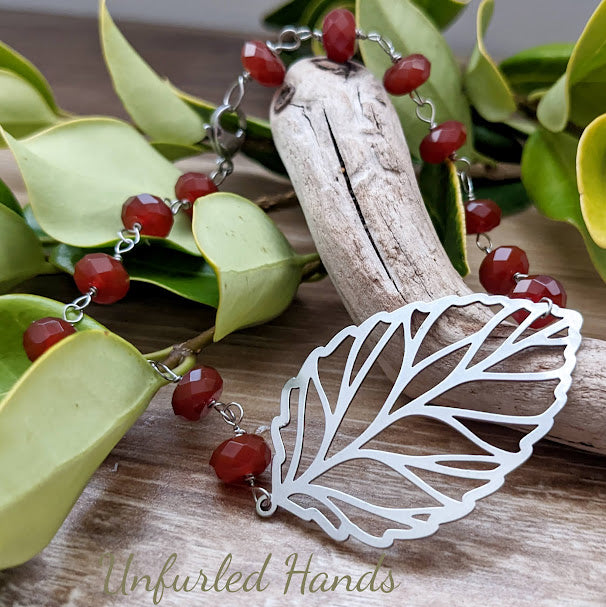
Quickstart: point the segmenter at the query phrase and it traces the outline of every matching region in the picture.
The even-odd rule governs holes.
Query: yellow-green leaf
[[[419,183],[424,201],[437,233],[451,262],[457,271],[463,276],[469,273],[467,257],[464,207],[460,183],[454,163],[449,160],[439,165],[424,164],[420,174]]]
[[[469,4],[470,0],[414,0],[414,3],[422,9],[434,22],[438,28],[443,29],[447,27],[451,22],[455,20],[463,9]]]
[[[580,194],[580,206],[588,230],[595,243],[602,248],[606,248],[606,113],[595,120],[585,129],[579,142],[577,160],[577,181]]]
[[[585,224],[581,210],[577,183],[575,158],[577,153],[578,139],[566,133],[553,133],[543,129],[539,129],[529,137],[524,149],[521,168],[523,184],[538,209],[549,218],[570,223],[576,227],[582,235],[594,266],[606,282],[606,250],[599,247],[592,239]]]
[[[3,128],[14,136],[21,137],[39,130],[55,123],[59,119],[37,89],[25,79],[15,73],[4,69],[0,69],[0,124]]]
[[[41,244],[34,233],[22,217],[4,205],[0,205],[0,293],[5,292],[21,282],[38,274],[44,265],[44,256]]]
[[[563,131],[569,121],[583,128],[595,118],[603,113],[606,106],[606,46],[604,42],[604,33],[606,29],[606,0],[602,0],[589,20],[575,46],[565,72],[541,99],[537,109],[537,115],[541,123],[548,129],[555,132]]]
[[[60,124],[24,140],[17,140],[4,132],[4,136],[16,159],[27,188],[32,209],[41,228],[54,239],[73,246],[94,247],[106,245],[115,241],[117,231],[121,229],[121,208],[125,200],[130,196],[146,192],[162,197],[174,198],[174,185],[180,174],[179,170],[151,147],[145,139],[131,126],[118,120],[106,118],[82,118]],[[165,242],[191,254],[200,255],[191,232],[190,220],[181,212],[175,218],[175,223]]]
[[[465,88],[472,103],[482,117],[491,122],[501,122],[507,119],[516,109],[516,104],[511,90],[501,71],[487,52],[484,42],[484,37],[492,16],[494,8],[494,0],[483,0],[478,8],[477,17],[477,41],[465,74]]]
[[[0,178],[0,203],[16,213],[22,216],[24,215],[23,209],[11,190]]]
[[[31,558],[46,546],[59,528],[91,476],[119,440],[142,413],[157,390],[165,383],[134,347],[117,336],[105,331],[92,330],[79,332],[59,342],[33,363],[0,402],[0,569],[20,564]]]
[[[166,143],[191,144],[201,141],[204,137],[204,126],[198,115],[182,100],[177,96],[168,81],[159,77],[131,46],[113,22],[106,6],[105,0],[101,0],[99,17],[100,27],[100,34],[104,57],[116,91],[126,109],[138,126],[152,138]]]
[[[28,60],[16,51],[4,43],[0,42],[0,69],[8,70],[20,76],[32,85],[40,94],[44,99],[49,107],[57,114],[61,113],[56,104],[51,88],[47,81],[38,69]]]
[[[310,258],[298,256],[273,222],[257,205],[237,195],[222,192],[209,195],[198,200],[194,207],[193,227],[196,240],[205,258],[215,271],[219,286],[219,302],[214,340],[219,340],[237,329],[265,322],[277,316],[288,307],[301,280],[302,267]]]
[[[431,75],[427,82],[419,88],[419,93],[424,97],[430,98],[436,107],[436,119],[438,123],[448,120],[458,120],[466,126],[468,135],[467,143],[460,149],[460,154],[474,161],[479,157],[473,148],[470,109],[462,90],[462,81],[459,67],[448,44],[430,19],[410,0],[400,0],[396,3],[390,0],[357,0],[357,18],[359,27],[366,31],[378,31],[393,42],[397,51],[403,55],[423,52],[431,62]],[[408,144],[413,155],[419,156],[419,144],[428,132],[427,124],[419,120],[415,113],[416,106],[409,96],[391,97],[402,124]],[[362,55],[369,70],[378,78],[382,78],[385,71],[391,64],[389,58],[374,42],[366,41],[360,44]]]

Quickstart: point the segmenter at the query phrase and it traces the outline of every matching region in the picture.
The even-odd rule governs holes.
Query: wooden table
[[[172,552],[178,555],[167,581],[176,573],[193,576],[190,587],[202,568],[212,582],[226,554],[234,555],[230,570],[251,573],[272,555],[262,582],[270,585],[264,591],[165,593],[160,604],[296,605],[521,606],[606,605],[605,558],[606,459],[546,442],[538,445],[531,460],[509,476],[502,490],[480,503],[470,517],[444,527],[432,538],[411,543],[401,542],[387,551],[377,581],[382,581],[389,568],[398,587],[391,593],[345,590],[301,594],[299,575],[284,596],[288,555],[298,553],[298,569],[313,555],[310,574],[351,575],[354,581],[376,565],[383,552],[352,542],[336,545],[315,528],[282,513],[267,521],[256,518],[248,490],[220,487],[206,465],[213,447],[229,434],[217,415],[195,425],[172,416],[169,387],[159,393],[148,409],[96,473],[57,536],[44,552],[23,566],[0,573],[0,606],[152,605],[152,594],[141,587],[120,595],[120,581],[129,555],[134,554],[129,576],[148,574],[155,580]],[[225,397],[244,403],[248,429],[268,424],[277,411],[281,384],[295,374],[312,347],[325,342],[350,321],[332,285],[327,281],[302,286],[290,310],[269,324],[232,335],[203,353],[203,361],[220,369],[226,381]],[[113,93],[99,53],[95,23],[91,20],[8,13],[0,13],[0,38],[33,60],[48,77],[62,106],[78,113],[126,116]],[[505,221],[494,235],[496,242],[521,244],[540,271],[558,276],[568,288],[570,305],[584,311],[586,334],[606,338],[606,288],[591,267],[579,236],[572,227],[547,221],[531,210]],[[124,33],[159,72],[168,75],[176,85],[209,99],[217,101],[239,67],[239,38],[188,30],[124,24]],[[212,324],[212,311],[150,287],[137,285],[123,304],[93,309],[93,316],[146,352],[189,338]],[[288,185],[244,161],[229,186],[251,197],[282,190]],[[298,208],[288,208],[272,214],[297,249],[308,252],[314,248]],[[57,276],[31,280],[20,289],[66,301],[75,295],[69,277]],[[0,153],[0,173],[24,201],[25,193],[10,156]],[[385,376],[375,370],[362,390],[369,403],[388,386]],[[253,87],[245,109],[264,115],[270,95],[259,87]],[[116,558],[108,589],[118,595],[103,594],[109,562],[108,552]],[[473,287],[480,257],[470,241]],[[359,476],[360,491],[377,492],[373,481]],[[336,368],[326,370],[327,387],[336,386]],[[423,430],[404,437],[406,441],[424,440]],[[367,423],[370,412],[362,412],[355,422]],[[200,167],[199,160],[188,160],[183,167]]]

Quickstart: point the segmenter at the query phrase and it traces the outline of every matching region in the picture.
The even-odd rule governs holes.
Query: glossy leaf
[[[32,210],[31,205],[27,204],[23,209],[23,215],[25,220],[28,225],[36,235],[41,243],[44,245],[53,244],[57,243],[57,240],[52,237],[42,230],[35,217]]]
[[[606,249],[606,113],[595,120],[585,129],[579,142],[577,160],[577,182],[580,195],[580,205],[584,220],[591,236],[596,244]]]
[[[537,110],[537,115],[541,123],[548,129],[555,132],[563,131],[569,121],[583,128],[603,112],[606,105],[606,46],[604,42],[604,31],[606,31],[606,0],[602,0],[586,25],[572,52],[565,74],[560,77],[540,101]]]
[[[185,298],[214,307],[218,305],[219,298],[217,281],[214,271],[202,257],[195,257],[176,251],[156,246],[139,246],[133,254],[124,256],[124,264],[132,281],[149,283],[174,293]],[[58,268],[73,275],[75,265],[89,250],[60,244],[50,249],[49,262]],[[112,250],[105,251],[111,254]]]
[[[28,294],[9,294],[0,296],[0,399],[3,399],[13,386],[32,364],[25,354],[22,343],[23,333],[33,321],[47,316],[56,317],[61,317],[65,304],[50,299]],[[78,325],[78,332],[91,329],[104,330],[103,326],[86,315]]]
[[[0,125],[11,134],[17,137],[25,136],[55,123],[59,119],[35,87],[23,78],[15,73],[6,70],[0,69]]]
[[[75,246],[91,247],[102,246],[115,241],[117,231],[121,229],[121,208],[125,200],[130,196],[146,192],[162,197],[174,198],[174,185],[181,173],[176,167],[157,153],[134,128],[124,122],[107,118],[84,118],[70,121],[44,131],[24,140],[18,140],[5,133],[5,138],[15,157],[28,190],[30,203],[41,228],[58,241]],[[177,214],[173,228],[165,241],[193,255],[199,255],[191,230],[189,219],[183,214]]]
[[[469,61],[464,80],[466,90],[471,102],[482,117],[491,122],[500,122],[508,118],[516,109],[516,105],[512,91],[500,70],[487,51],[483,40],[494,10],[494,0],[483,0],[478,8],[477,17],[477,36],[476,45]]]
[[[424,201],[437,233],[451,262],[457,271],[463,276],[469,273],[467,258],[463,198],[455,165],[450,161],[438,165],[424,164],[421,171],[419,182]]]
[[[186,158],[198,155],[210,150],[207,146],[197,145],[187,145],[154,141],[149,144],[164,157],[172,162]]]
[[[284,236],[269,217],[258,206],[246,199],[233,194],[220,192],[203,197],[196,202],[194,209],[193,225],[195,238],[205,258],[215,271],[219,286],[219,304],[215,326],[215,342],[238,329],[265,322],[277,316],[287,308],[296,292],[302,276],[302,267],[310,259],[296,254]]]
[[[476,148],[479,152],[499,162],[520,163],[523,147],[521,140],[523,136],[518,133],[507,125],[502,123],[487,123],[474,123],[474,140]]]
[[[565,72],[574,46],[572,43],[551,43],[524,50],[506,59],[500,63],[500,69],[515,92],[521,95],[528,95],[537,90],[551,87]]]
[[[22,217],[4,205],[0,205],[0,293],[5,292],[21,282],[38,274],[44,265],[44,257],[41,245],[36,236]]]
[[[409,0],[402,0],[396,3],[389,0],[357,0],[357,18],[359,27],[367,31],[375,30],[392,40],[398,52],[404,55],[415,53],[424,53],[432,63],[431,75],[428,81],[419,88],[419,92],[422,96],[431,98],[436,108],[436,119],[438,123],[448,120],[458,120],[466,125],[468,136],[467,144],[460,149],[460,154],[474,160],[479,158],[472,145],[471,119],[469,106],[462,90],[462,83],[459,67],[447,43],[435,26],[422,11]],[[391,97],[402,124],[412,154],[418,157],[419,144],[428,132],[427,124],[419,120],[415,114],[415,105],[409,96]],[[382,79],[384,73],[390,65],[389,57],[374,43],[367,41],[361,43],[361,50],[366,66],[377,78]]]
[[[18,214],[23,216],[23,210],[20,204],[8,186],[0,178],[0,204],[3,205]]]
[[[498,204],[504,215],[511,215],[522,211],[530,206],[532,202],[521,180],[517,179],[497,181],[486,179],[474,179],[475,193],[476,199],[492,199]]]
[[[592,261],[602,278],[606,281],[606,251],[595,244],[588,231],[581,212],[577,183],[575,162],[577,150],[578,140],[565,133],[552,133],[544,129],[539,129],[526,142],[522,162],[522,180],[526,189],[538,209],[549,218],[570,223],[578,229],[582,236]]]
[[[169,143],[192,144],[201,141],[205,136],[203,123],[195,112],[175,94],[170,84],[156,74],[131,46],[113,22],[106,7],[105,0],[101,0],[99,17],[101,41],[104,57],[116,91],[125,108],[139,127],[152,138]]]
[[[15,566],[31,558],[50,542],[94,472],[115,445],[142,413],[157,390],[165,383],[133,346],[117,336],[105,331],[82,331],[62,340],[33,363],[0,403],[0,467],[3,471],[0,481],[0,568]]]
[[[414,3],[420,8],[431,18],[438,28],[443,29],[450,25],[468,5],[471,0],[414,0]]]
[[[0,69],[10,71],[16,74],[25,80],[38,91],[49,107],[57,114],[61,113],[56,103],[50,86],[45,78],[39,70],[29,61],[19,53],[4,43],[0,41]]]

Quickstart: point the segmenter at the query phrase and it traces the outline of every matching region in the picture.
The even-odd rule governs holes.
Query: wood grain
[[[315,605],[508,606],[549,606],[606,605],[605,558],[606,459],[547,442],[540,444],[531,460],[510,476],[502,490],[485,500],[467,519],[448,525],[428,540],[398,544],[385,555],[384,567],[391,568],[398,587],[392,594],[344,591],[301,595],[295,587],[284,596],[285,558],[297,551],[300,565],[313,553],[312,570],[358,576],[374,567],[381,553],[352,542],[338,545],[326,540],[318,530],[281,513],[267,522],[254,516],[250,495],[244,489],[220,487],[206,466],[213,447],[229,434],[217,416],[195,425],[174,417],[170,408],[170,389],[163,389],[95,475],[52,544],[28,564],[0,574],[0,606],[152,605],[151,596],[140,588],[128,596],[105,596],[102,589],[107,568],[98,564],[102,553],[114,552],[119,568],[133,552],[132,573],[157,575],[171,552],[179,554],[175,573],[195,575],[201,567],[213,577],[228,552],[233,554],[232,570],[251,571],[260,567],[270,551],[273,555],[265,577],[271,586],[263,592],[165,594],[160,605],[216,604]],[[277,411],[280,389],[315,345],[324,343],[350,320],[333,286],[326,281],[303,286],[290,309],[270,324],[235,334],[204,352],[203,361],[220,369],[226,381],[226,397],[245,403],[248,429],[268,424]],[[93,21],[0,13],[0,38],[20,49],[48,74],[63,106],[80,112],[117,114],[119,109],[99,60]],[[494,240],[524,246],[537,267],[562,279],[570,294],[570,303],[585,313],[585,333],[606,339],[605,288],[591,268],[581,242],[573,228],[549,222],[530,211],[504,221]],[[238,68],[238,41],[185,30],[131,25],[123,29],[140,50],[176,84],[211,99],[218,99]],[[212,311],[144,285],[136,285],[127,301],[111,307],[95,307],[91,314],[146,352],[189,338],[212,323]],[[279,191],[287,185],[243,161],[229,186],[251,196]],[[288,208],[272,214],[300,252],[314,248],[299,208]],[[70,279],[57,275],[30,281],[20,289],[68,301],[75,294]],[[370,406],[359,410],[352,424],[367,424],[377,398],[390,384],[381,372],[375,369],[361,393]],[[4,151],[0,156],[0,175],[26,200],[15,166]],[[421,428],[399,440],[420,444],[440,435],[440,429]],[[270,98],[259,88],[246,109],[260,114]],[[335,389],[339,359],[326,370],[326,386]],[[374,481],[361,477],[356,481],[362,491],[378,492]],[[472,252],[472,288],[479,258]],[[205,166],[194,159],[183,165],[189,168]]]

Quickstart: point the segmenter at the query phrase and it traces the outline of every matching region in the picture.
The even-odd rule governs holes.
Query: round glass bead
[[[516,284],[514,277],[517,274],[527,274],[529,267],[529,263],[525,252],[517,246],[501,246],[488,253],[480,265],[479,274],[479,278],[482,285],[488,293],[505,295],[511,291]]]
[[[66,337],[75,333],[74,327],[68,322],[62,319],[53,317],[45,317],[32,322],[23,334],[23,344],[26,354],[30,361],[34,361],[52,346]]]
[[[76,263],[74,273],[74,280],[81,293],[87,293],[93,286],[96,290],[96,294],[91,298],[95,303],[104,304],[111,304],[123,298],[128,293],[130,279],[122,263],[109,255],[104,253],[93,253],[84,256],[81,260]]]

